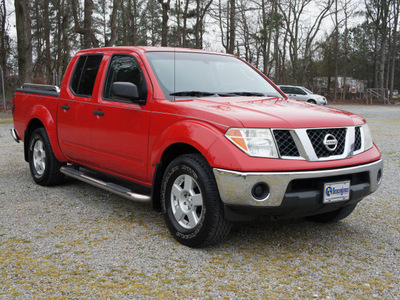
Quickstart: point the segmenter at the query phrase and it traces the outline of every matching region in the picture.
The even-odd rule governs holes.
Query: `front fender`
[[[150,158],[150,162],[149,166],[151,167],[149,174],[154,174],[155,165],[160,162],[164,151],[172,145],[177,144],[187,144],[198,150],[206,159],[210,165],[213,165],[214,155],[208,150],[211,146],[218,138],[222,138],[223,134],[216,128],[209,124],[195,120],[182,120],[172,124],[162,131],[160,135],[157,136],[149,152]]]
[[[64,156],[59,146],[57,132],[56,123],[55,119],[48,108],[43,105],[36,105],[32,110],[29,116],[25,125],[26,130],[31,133],[31,125],[37,122],[35,121],[37,120],[41,122],[45,128],[49,138],[53,152],[58,161],[63,162],[67,161],[66,157]],[[55,100],[54,107],[49,108],[56,112],[57,110],[57,103]],[[24,141],[24,143],[29,144],[29,139],[28,141]],[[30,134],[26,137],[30,138]]]

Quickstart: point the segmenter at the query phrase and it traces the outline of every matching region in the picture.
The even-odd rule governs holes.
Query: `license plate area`
[[[349,200],[350,198],[350,181],[348,180],[349,181],[345,181],[326,183],[324,184],[323,197],[323,203],[331,203]]]

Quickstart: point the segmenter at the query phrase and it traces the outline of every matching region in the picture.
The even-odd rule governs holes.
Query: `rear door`
[[[90,164],[91,158],[91,145],[90,141],[92,114],[92,96],[103,55],[83,55],[78,58],[73,72],[71,78],[69,86],[60,95],[58,103],[58,136],[61,149],[68,159],[75,162],[86,164]]]
[[[111,58],[108,66],[107,73],[103,79],[104,85],[103,91],[97,97],[97,105],[94,109],[92,115],[92,135],[91,133],[93,161],[96,167],[105,171],[127,178],[133,179],[143,182],[147,182],[147,165],[146,167],[148,144],[148,136],[150,119],[151,103],[151,91],[149,91],[145,73],[141,64],[139,56],[124,54],[114,54]],[[113,82],[130,82],[135,84],[138,88],[140,98],[147,101],[140,105],[128,100],[118,98],[112,95],[111,88]]]

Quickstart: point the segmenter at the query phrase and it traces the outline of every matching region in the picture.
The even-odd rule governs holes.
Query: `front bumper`
[[[218,187],[221,199],[226,206],[239,206],[262,207],[268,208],[279,207],[285,199],[293,199],[301,206],[302,200],[306,201],[312,199],[318,202],[322,203],[323,191],[323,184],[347,180],[351,181],[350,201],[359,200],[378,189],[381,182],[383,170],[383,162],[381,159],[374,162],[362,165],[344,168],[312,171],[286,172],[249,172],[247,173],[215,168],[213,170]],[[265,197],[257,199],[254,195],[254,187],[260,183],[263,187],[267,186],[267,193],[264,193]]]

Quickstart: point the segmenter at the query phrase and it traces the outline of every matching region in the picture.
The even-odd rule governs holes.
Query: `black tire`
[[[316,104],[316,101],[312,99],[309,99],[307,102],[312,104]]]
[[[178,242],[187,246],[199,248],[215,244],[225,238],[231,230],[231,223],[224,219],[224,215],[223,206],[211,168],[205,158],[199,154],[187,154],[174,159],[167,168],[164,174],[161,189],[161,200],[165,223],[173,236]]]
[[[37,184],[44,186],[49,186],[59,184],[64,179],[64,175],[59,171],[63,164],[58,161],[55,157],[51,147],[50,141],[47,133],[44,128],[37,128],[32,134],[29,143],[29,164],[31,173],[34,180]]]
[[[317,215],[307,217],[311,220],[320,223],[330,223],[337,222],[347,217],[353,212],[356,207],[357,204],[352,204],[345,206],[333,211]]]

